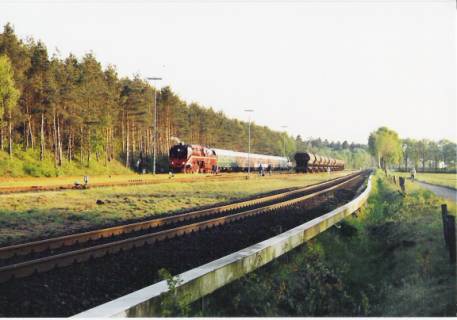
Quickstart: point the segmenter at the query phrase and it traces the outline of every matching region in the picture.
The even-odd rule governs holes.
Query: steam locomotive
[[[196,173],[196,172],[205,173],[219,171],[247,171],[250,162],[251,169],[255,170],[261,166],[265,169],[270,168],[273,170],[287,170],[291,168],[291,164],[288,158],[284,157],[264,155],[252,153],[250,154],[246,153],[220,149],[212,149],[198,145],[191,145],[179,144],[171,147],[169,157],[169,164],[170,168],[173,172]]]
[[[174,172],[193,173],[205,173],[221,171],[229,172],[236,171],[247,171],[249,164],[252,170],[259,169],[260,166],[265,169],[278,170],[288,170],[292,168],[292,165],[288,158],[283,157],[233,151],[220,149],[210,148],[198,145],[190,145],[181,143],[171,147],[169,155],[169,164],[170,170]],[[297,172],[323,172],[328,170],[335,171],[344,170],[344,161],[329,158],[311,153],[295,153],[296,169]]]

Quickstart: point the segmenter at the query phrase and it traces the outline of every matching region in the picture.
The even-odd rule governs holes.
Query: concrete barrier
[[[350,202],[332,211],[274,237],[221,258],[178,275],[182,282],[177,288],[177,295],[190,303],[210,293],[256,269],[309,240],[332,226],[357,210],[365,203],[371,190],[371,175],[366,188],[360,195]],[[147,317],[160,315],[160,305],[164,293],[168,292],[168,287],[166,281],[162,281],[73,316],[86,318],[103,317]]]

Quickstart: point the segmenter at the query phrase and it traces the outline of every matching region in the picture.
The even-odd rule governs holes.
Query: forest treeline
[[[79,173],[78,168],[97,168],[114,166],[122,172],[119,162],[126,168],[132,168],[138,158],[151,159],[153,142],[153,131],[154,94],[157,94],[158,133],[157,148],[159,156],[159,170],[167,170],[166,156],[171,145],[179,141],[239,151],[247,151],[248,123],[226,117],[223,112],[203,107],[196,103],[187,103],[181,99],[168,87],[157,90],[146,81],[138,76],[120,78],[114,66],[102,67],[92,53],[79,58],[71,54],[63,59],[57,54],[50,56],[46,47],[42,42],[30,38],[25,41],[17,37],[12,26],[7,24],[0,35],[0,56],[6,57],[5,61],[11,65],[11,75],[14,88],[0,106],[0,175],[46,175]],[[295,138],[267,127],[253,124],[251,128],[252,152],[275,155],[283,155],[285,138],[285,153],[291,157],[295,151],[309,150],[345,160],[350,168],[370,165],[370,158],[366,146],[336,142],[331,143],[318,139],[303,141],[300,136]],[[4,101],[12,101],[14,90],[18,93],[17,101],[9,104]]]
[[[368,142],[369,152],[375,157],[378,167],[383,168],[396,168],[404,170],[414,168],[423,171],[443,171],[456,169],[457,151],[457,143],[444,139],[438,141],[434,141],[426,139],[417,140],[408,138],[402,139],[399,137],[398,133],[386,127],[381,127],[370,134]]]
[[[451,141],[445,139],[437,141],[434,141],[426,139],[417,140],[413,139],[402,139],[403,162],[406,162],[408,167],[414,167],[421,171],[438,171],[441,169],[456,170],[457,144]],[[401,163],[399,167],[402,167]]]

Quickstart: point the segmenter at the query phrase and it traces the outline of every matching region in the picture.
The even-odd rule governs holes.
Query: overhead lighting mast
[[[286,140],[285,142],[286,138],[285,140],[286,136],[286,131],[284,130],[283,139],[283,153],[285,158],[286,156]],[[289,127],[285,125],[284,125],[282,126],[281,127],[281,128],[285,129]]]
[[[158,89],[157,85],[154,85],[154,132],[153,137],[154,135],[153,144],[153,175],[157,174],[156,173],[156,164],[157,144],[157,89]],[[163,79],[159,77],[148,77],[147,80],[155,82],[155,81],[159,81]]]
[[[251,129],[250,131],[251,125],[251,113],[255,112],[254,111],[253,109],[245,109],[244,111],[248,113],[248,177],[250,176],[250,172],[251,164],[250,160],[251,146]]]

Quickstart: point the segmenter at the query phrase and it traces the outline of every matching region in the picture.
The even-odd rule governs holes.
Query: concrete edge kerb
[[[222,269],[227,266],[241,262],[261,253],[266,249],[283,245],[287,246],[294,237],[294,243],[290,247],[284,248],[282,252],[275,252],[275,258],[285,253],[306,241],[303,235],[307,230],[318,227],[320,233],[361,207],[366,201],[371,190],[371,174],[366,188],[359,196],[348,203],[321,216],[296,227],[274,237],[253,245],[246,248],[180,274],[179,277],[182,280],[181,287],[194,281],[199,280],[205,276]],[[128,311],[150,300],[155,299],[163,293],[168,292],[168,287],[166,281],[164,280],[131,293],[73,316],[80,318],[107,317],[124,317],[128,315]],[[251,271],[272,260],[272,259],[251,268]],[[333,221],[330,220],[340,214],[344,214],[340,219]],[[331,223],[321,227],[327,220]],[[235,277],[224,284],[226,284],[236,279]]]

